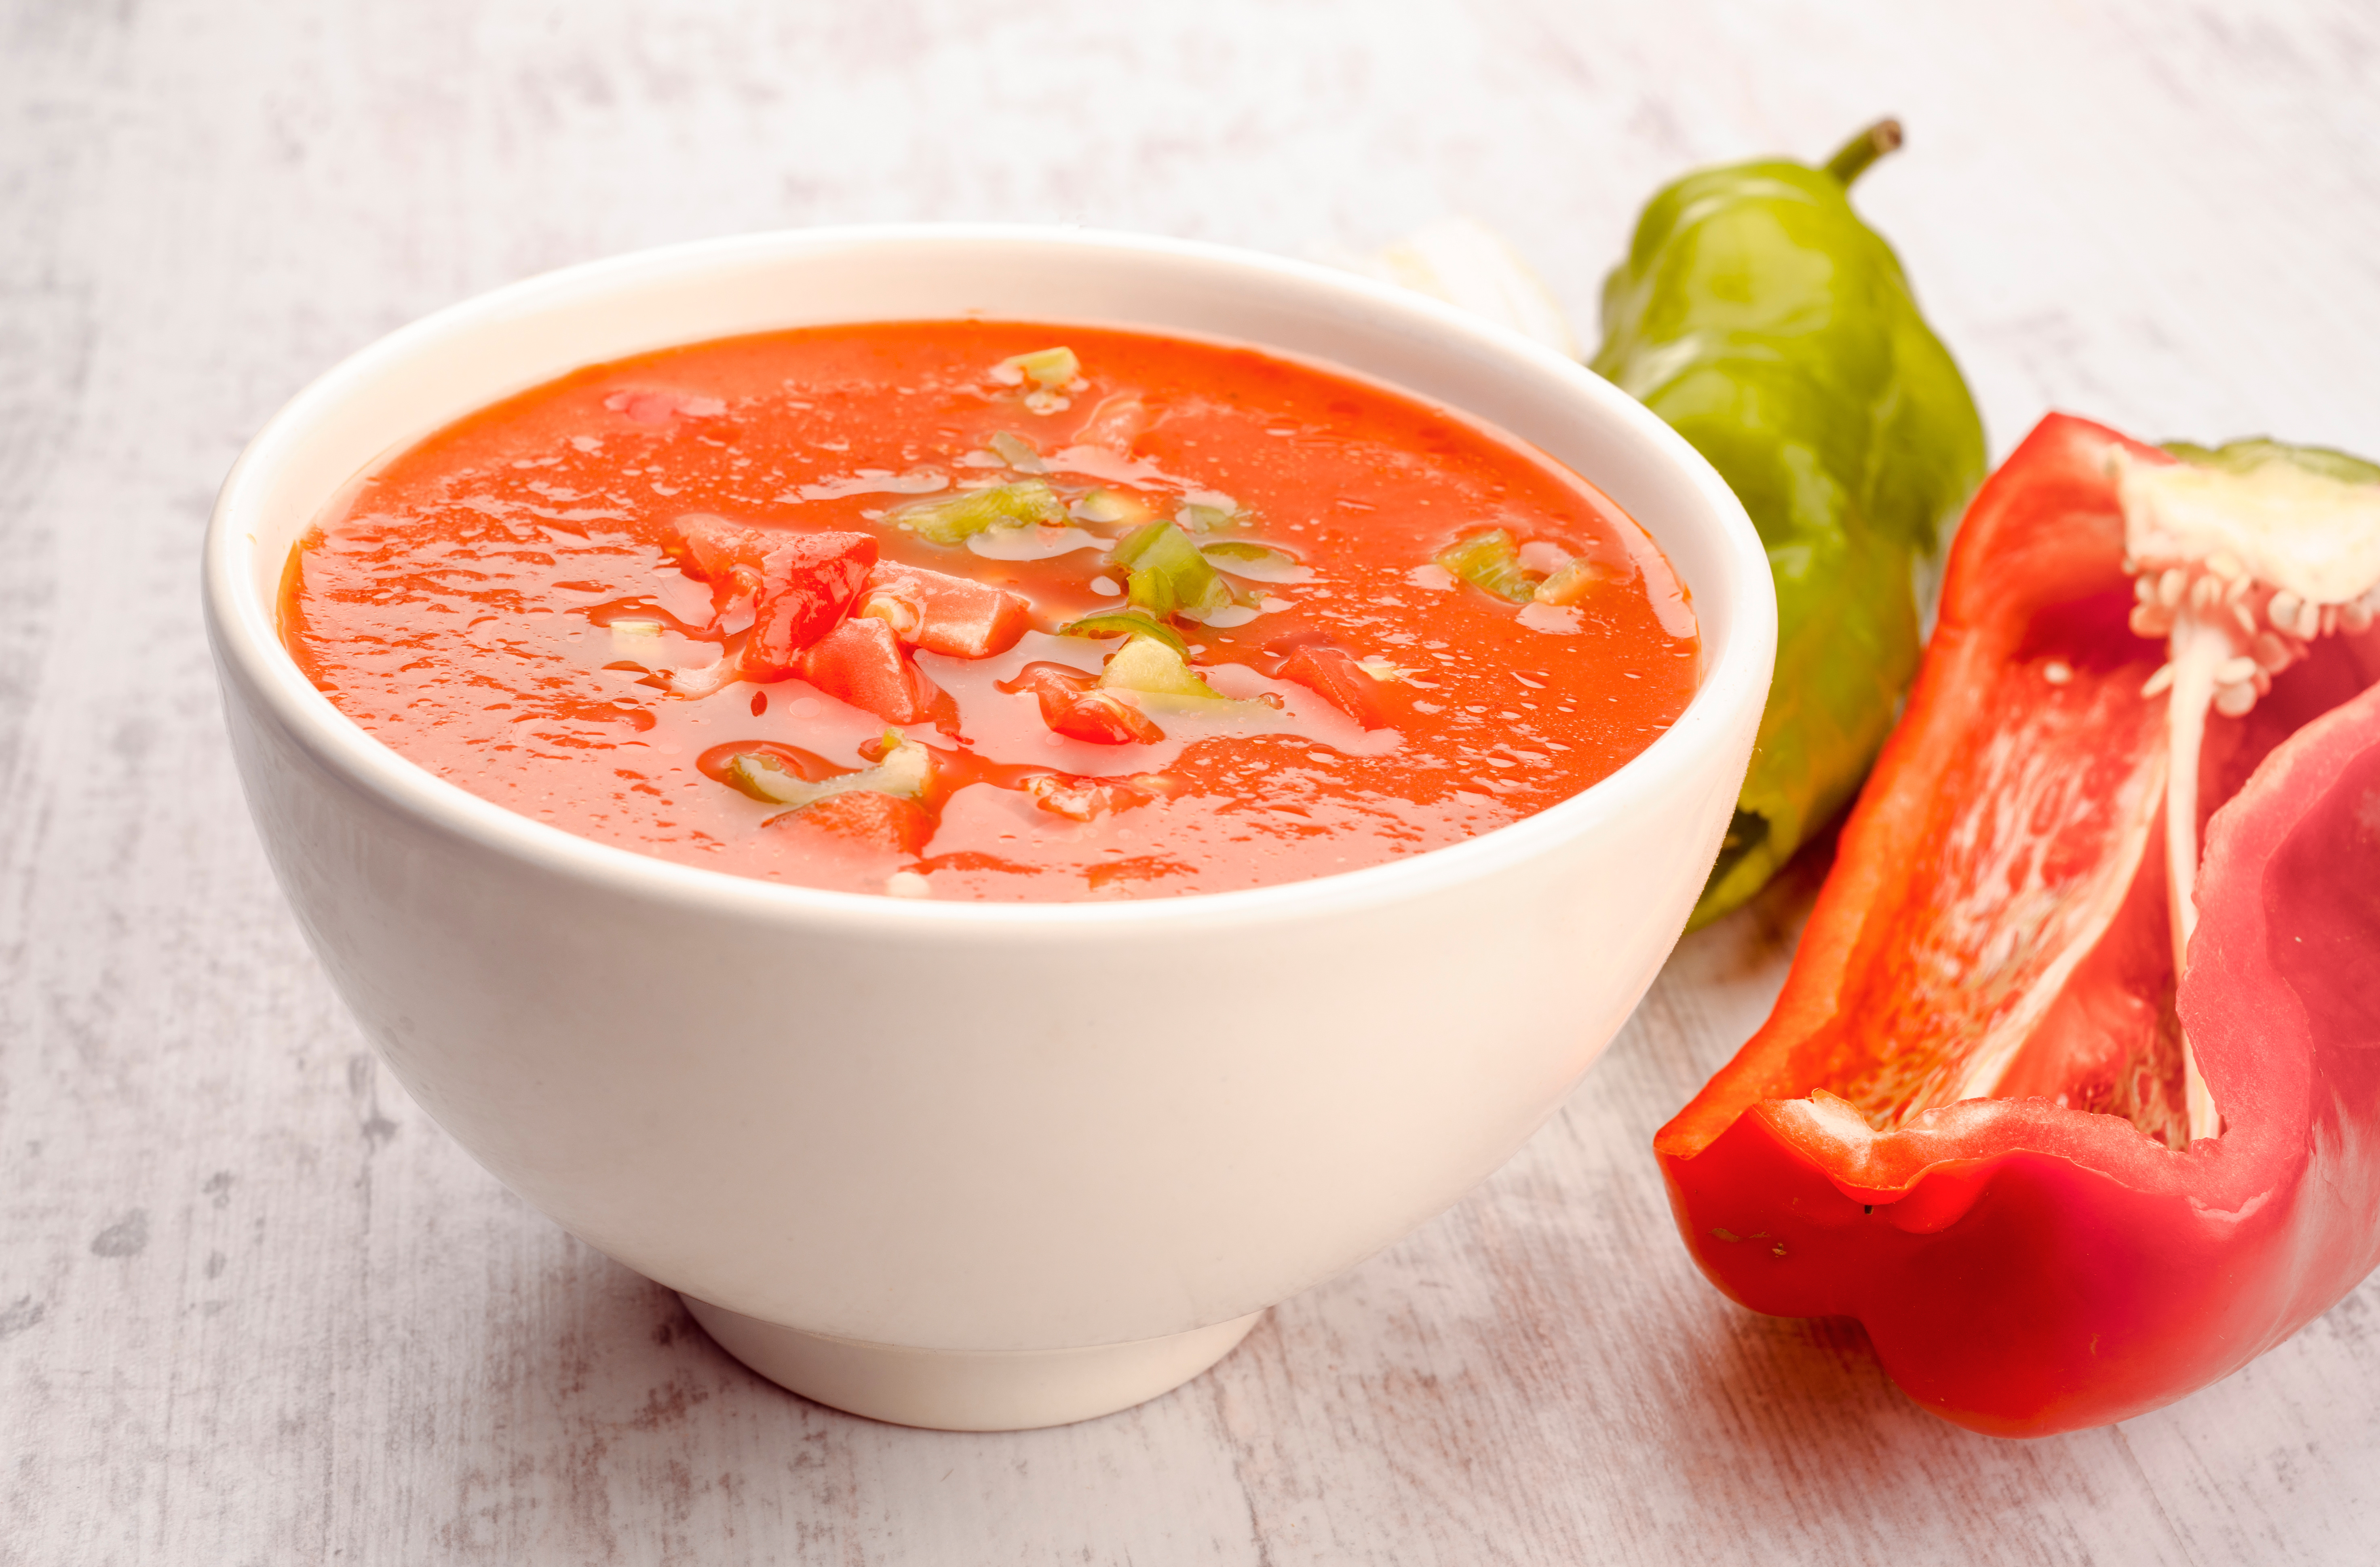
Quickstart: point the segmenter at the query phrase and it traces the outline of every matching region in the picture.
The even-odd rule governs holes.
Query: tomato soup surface
[[[291,553],[282,589],[282,636],[306,674],[346,714],[411,760],[493,803],[591,838],[681,863],[817,888],[956,899],[1081,900],[1228,891],[1350,870],[1461,841],[1557,803],[1609,775],[1678,718],[1695,687],[1699,645],[1686,592],[1643,529],[1581,478],[1468,418],[1329,368],[1227,343],[1082,325],[941,321],[837,325],[706,342],[580,370],[449,424],[357,480]]]

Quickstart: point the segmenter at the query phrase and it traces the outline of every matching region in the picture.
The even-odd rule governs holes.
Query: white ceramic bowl
[[[205,550],[206,606],[236,751],[258,828],[303,927],[361,1026],[416,1100],[504,1182],[589,1243],[678,1292],[728,1349],[795,1391],[880,1418],[969,1429],[1044,1425],[1119,1409],[1179,1384],[1229,1351],[1266,1306],[1337,1272],[1435,1215],[1507,1159],[1558,1105],[1623,1022],[1676,940],[1730,817],[1770,675],[1776,622],[1766,559],[1740,505],[1707,464],[1645,409],[1572,361],[1427,298],[1325,269],[1200,244],[1058,229],[930,226],[811,230],[691,244],[550,273],[438,312],[358,354],[297,396],[254,440],[224,485]],[[1524,821],[1408,859],[1291,885],[1133,903],[949,905],[808,890],[697,869],[583,839],[492,805],[416,767],[343,717],[296,669],[275,637],[274,589],[291,542],[350,478],[387,452],[475,407],[589,362],[721,335],[806,323],[966,315],[1187,329],[1328,359],[1496,422],[1592,479],[1650,529],[1691,589],[1705,643],[1704,681],[1682,720],[1607,781]]]

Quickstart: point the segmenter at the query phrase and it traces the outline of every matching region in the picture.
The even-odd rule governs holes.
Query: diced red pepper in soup
[[[1387,727],[1390,721],[1380,693],[1380,683],[1364,670],[1351,653],[1336,647],[1309,645],[1295,649],[1282,663],[1281,677],[1309,686],[1368,731]]]
[[[1027,665],[1015,681],[1004,684],[1001,689],[1029,691],[1037,697],[1043,722],[1051,732],[1097,745],[1152,744],[1163,740],[1165,733],[1127,698],[1115,692],[1099,688],[1095,677],[1066,665],[1040,662]]]

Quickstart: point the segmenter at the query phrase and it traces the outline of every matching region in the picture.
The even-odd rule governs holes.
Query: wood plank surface
[[[2154,436],[2273,433],[2380,449],[2380,17],[2368,4],[1621,4],[1205,0],[1147,4],[310,4],[6,0],[0,23],[0,1564],[833,1561],[839,1563],[2357,1562],[2380,1557],[2380,1283],[2218,1387],[2122,1427],[2027,1444],[1976,1438],[1921,1414],[1882,1378],[1856,1329],[1754,1318],[1705,1285],[1677,1243],[1646,1146],[1652,1131],[1755,1026],[1780,981],[1811,872],[1687,944],[1567,1108],[1510,1166],[1433,1225],[1274,1314],[1213,1374],[1140,1409],[1065,1429],[988,1438],[900,1430],[805,1404],[715,1350],[665,1293],[566,1237],[476,1169],[378,1069],[296,930],[260,855],[228,760],[197,606],[196,550],[214,486],[272,409],[343,355],[429,310],[540,269],[656,243],[777,225],[990,217],[1156,230],[1299,254],[1363,250],[1454,212],[1488,222],[1535,261],[1591,341],[1597,285],[1648,192],[1688,165],[1778,150],[1814,157],[1879,111],[1903,115],[1912,142],[1860,188],[1976,386],[1998,455],[2054,406]]]

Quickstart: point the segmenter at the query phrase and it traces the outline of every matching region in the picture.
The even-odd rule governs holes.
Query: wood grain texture
[[[1912,146],[1861,187],[1976,384],[1998,453],[2053,405],[2152,435],[2278,434],[2380,448],[2380,16],[2359,4],[1662,5],[1221,0],[1157,4],[304,5],[12,0],[0,7],[0,1563],[646,1562],[2362,1562],[2380,1537],[2380,1283],[2216,1389],[2118,1427],[2032,1444],[1997,1442],[1934,1422],[1889,1388],[1854,1329],[1752,1318],[1705,1286],[1676,1243],[1646,1145],[1652,1130],[1752,1030],[1780,981],[1809,876],[1684,945],[1610,1054],[1513,1164],[1434,1225],[1275,1314],[1212,1375],[1141,1409],[1067,1429],[993,1438],[901,1431],[780,1394],[713,1349],[664,1293],[566,1238],[476,1170],[379,1072],[306,951],[264,868],[231,774],[197,611],[195,551],[214,485],[273,407],[342,355],[429,309],[540,269],[654,243],[777,225],[895,218],[1015,218],[1148,229],[1299,253],[1364,249],[1458,211],[1508,234],[1588,330],[1598,281],[1646,193],[1689,164],[1774,150],[1816,154],[1880,110],[1909,120]]]

